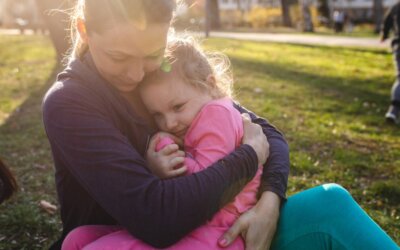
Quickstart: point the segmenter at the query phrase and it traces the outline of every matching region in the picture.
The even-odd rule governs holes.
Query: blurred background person
[[[385,116],[386,120],[391,123],[399,123],[400,103],[400,86],[399,82],[400,72],[400,63],[399,40],[399,36],[400,14],[400,2],[398,2],[389,10],[384,19],[381,32],[381,42],[385,41],[388,38],[391,31],[393,32],[393,37],[391,43],[396,70],[396,79],[393,85],[391,92],[391,103],[387,112]]]

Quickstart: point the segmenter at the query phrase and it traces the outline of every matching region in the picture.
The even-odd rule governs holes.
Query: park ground
[[[384,49],[350,48],[285,44],[261,42],[241,41],[232,39],[212,38],[203,43],[208,49],[226,52],[231,60],[235,81],[236,98],[246,107],[265,117],[285,134],[291,149],[291,173],[288,186],[288,195],[324,183],[336,182],[349,190],[355,199],[382,228],[400,244],[400,127],[384,123],[383,117],[389,102],[389,93],[394,77],[390,52]],[[51,84],[60,68],[56,65],[54,52],[48,38],[40,35],[21,36],[17,35],[10,36],[0,35],[0,155],[16,175],[19,185],[19,191],[13,198],[0,206],[0,249],[44,249],[59,235],[61,227],[58,212],[53,214],[41,208],[40,201],[57,204],[53,167],[50,150],[41,120],[41,101],[46,90]]]

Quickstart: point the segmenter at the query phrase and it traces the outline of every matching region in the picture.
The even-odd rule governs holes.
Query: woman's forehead
[[[133,56],[139,56],[144,57],[155,53],[165,48],[169,26],[168,24],[150,24],[145,28],[139,28],[132,22],[113,25],[113,28],[106,30],[100,34],[94,33],[90,36],[105,50],[117,53],[121,53]]]

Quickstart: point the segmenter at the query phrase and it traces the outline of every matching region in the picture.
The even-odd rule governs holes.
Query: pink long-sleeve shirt
[[[201,110],[192,123],[184,139],[184,149],[187,155],[185,159],[185,164],[188,168],[189,174],[203,170],[233,151],[240,145],[243,135],[243,124],[241,116],[237,109],[232,105],[232,101],[227,97],[222,99],[214,100],[206,104]],[[234,199],[213,216],[213,218],[204,225],[194,230],[186,237],[169,249],[210,249],[219,249],[218,240],[233,224],[238,217],[256,204],[257,200],[256,195],[260,183],[262,172],[260,167],[255,176]],[[244,244],[243,239],[239,238],[227,249],[244,249]]]

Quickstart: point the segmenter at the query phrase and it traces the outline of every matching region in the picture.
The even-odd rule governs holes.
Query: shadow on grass
[[[54,66],[50,75],[42,87],[32,92],[29,96],[10,116],[0,128],[0,143],[1,155],[10,167],[16,177],[19,187],[18,192],[9,200],[0,206],[0,222],[1,228],[8,228],[0,231],[0,249],[43,249],[55,240],[61,227],[58,214],[49,214],[45,212],[39,206],[39,200],[46,200],[56,204],[56,196],[54,180],[54,174],[50,150],[45,133],[43,128],[41,114],[41,105],[42,99],[47,90],[55,80],[56,75],[60,70],[61,66]]]
[[[337,51],[339,52],[344,50],[345,49],[351,49],[352,51],[359,52],[366,52],[371,53],[377,55],[384,55],[389,54],[389,47],[386,49],[377,48],[369,47],[360,47],[352,46],[340,47],[336,46],[311,44],[305,44],[293,43],[287,42],[289,43],[284,43],[286,44],[300,47],[311,48],[320,48],[318,49]],[[274,43],[277,44],[279,43]]]
[[[31,111],[34,111],[31,109],[37,108],[38,105],[41,106],[42,99],[44,95],[49,88],[54,82],[58,73],[62,70],[62,67],[58,65],[55,65],[52,70],[51,73],[47,79],[45,84],[39,89],[31,93],[27,99],[17,108],[14,111],[0,127],[0,131],[3,132],[4,130],[12,132],[14,129],[19,129],[23,124],[25,126],[26,116],[31,117],[32,115]]]
[[[283,81],[288,81],[293,82],[299,85],[314,89],[319,90],[321,97],[327,98],[331,98],[334,100],[340,99],[344,102],[351,103],[356,99],[372,101],[379,104],[379,106],[386,107],[389,102],[389,95],[390,89],[388,89],[388,94],[386,95],[381,94],[369,89],[367,85],[372,83],[380,85],[384,84],[382,78],[370,78],[366,80],[355,77],[344,78],[342,77],[327,77],[320,75],[302,71],[301,69],[268,62],[258,62],[230,55],[230,58],[234,66],[243,69],[244,71],[253,72],[257,74],[262,74],[267,75],[275,79],[279,79]]]

